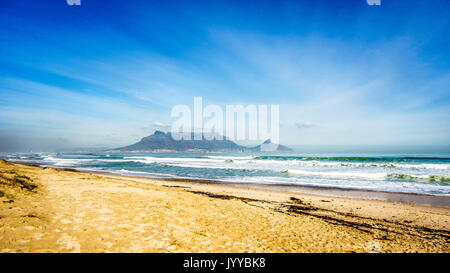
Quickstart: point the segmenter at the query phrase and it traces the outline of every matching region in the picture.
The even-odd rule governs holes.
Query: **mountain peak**
[[[229,140],[222,136],[214,134],[214,136],[205,138],[204,134],[201,139],[194,139],[195,134],[191,132],[191,140],[176,140],[172,138],[172,134],[170,132],[166,133],[158,130],[151,135],[145,137],[135,144],[115,149],[115,151],[134,151],[145,152],[166,151],[175,152],[188,151],[199,152],[203,151],[212,152],[242,152],[261,151],[261,145],[254,147],[247,147],[239,145],[230,140]],[[274,145],[276,151],[288,151],[292,149],[281,145]],[[270,138],[262,144],[272,144]]]

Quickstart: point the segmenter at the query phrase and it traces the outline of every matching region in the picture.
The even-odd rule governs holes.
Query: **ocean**
[[[276,154],[254,154],[174,153],[20,153],[0,154],[4,159],[20,163],[32,163],[51,167],[108,172],[117,174],[164,178],[179,178],[202,179],[241,183],[276,184],[348,189],[411,193],[438,195],[450,195],[450,154],[361,154],[350,153],[328,154],[323,153],[315,154],[290,153]]]

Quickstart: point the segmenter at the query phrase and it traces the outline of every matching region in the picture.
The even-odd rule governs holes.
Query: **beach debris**
[[[32,183],[32,179],[30,177],[23,175],[16,174],[15,172],[2,172],[4,173],[0,173],[0,184],[11,187],[17,187],[23,190],[31,192],[34,192],[37,187],[38,187],[36,184]]]
[[[381,253],[381,248],[379,243],[375,241],[372,241],[368,243],[366,247],[366,250],[370,251],[372,253]]]

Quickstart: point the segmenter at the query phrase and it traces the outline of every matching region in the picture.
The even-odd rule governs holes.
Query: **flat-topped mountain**
[[[143,138],[138,142],[134,144],[127,146],[115,149],[121,151],[156,151],[160,150],[179,151],[194,151],[198,150],[207,151],[243,151],[247,149],[246,147],[238,145],[235,143],[225,138],[222,140],[206,140],[203,136],[201,140],[194,140],[194,134],[191,135],[191,140],[177,140],[173,139],[170,132],[166,133],[156,130],[154,134]]]
[[[114,149],[112,150],[121,152],[128,151],[136,152],[163,151],[172,151],[176,152],[181,151],[195,151],[218,152],[243,152],[260,151],[261,145],[254,147],[247,147],[239,145],[230,140],[225,137],[221,140],[207,140],[203,136],[201,140],[194,140],[194,134],[191,135],[191,140],[174,140],[170,132],[166,133],[159,131],[155,131],[155,133],[143,138],[137,143],[127,146]],[[277,151],[288,151],[292,149],[285,146],[279,145]],[[270,143],[269,139],[265,143],[266,144]]]

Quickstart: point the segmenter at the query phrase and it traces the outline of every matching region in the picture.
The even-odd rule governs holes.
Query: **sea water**
[[[440,195],[450,195],[450,154],[379,154],[375,153],[365,154],[346,153],[334,154],[305,154],[292,152],[280,154],[199,153],[24,153],[4,154],[0,155],[4,159],[18,162],[33,163],[45,166],[109,172],[118,174],[170,178],[194,178],[243,183],[281,184],[348,189],[354,189],[425,194]]]

